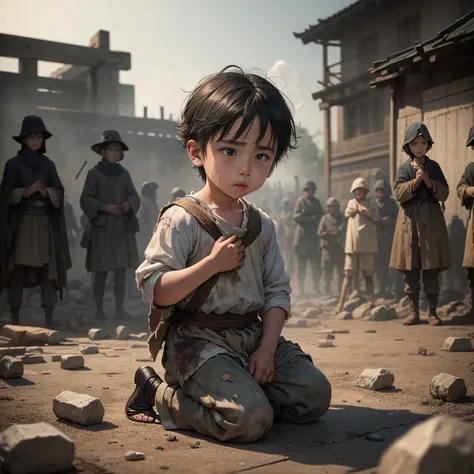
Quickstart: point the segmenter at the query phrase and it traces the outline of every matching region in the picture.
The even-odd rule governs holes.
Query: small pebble
[[[163,470],[168,470],[170,467],[167,465],[160,465],[159,468]]]
[[[167,437],[167,441],[169,442],[173,442],[178,440],[177,439],[176,435],[172,434],[169,434]]]
[[[376,333],[378,332],[375,330],[366,330],[363,332],[371,334]]]
[[[42,371],[42,375],[50,375],[50,372],[48,372],[44,371],[43,373]]]
[[[192,443],[191,442],[190,446],[192,449],[196,449],[200,447],[200,441],[196,441]]]
[[[154,449],[160,451],[164,451],[165,448],[162,446],[158,446]]]
[[[400,337],[399,337],[394,339],[396,341],[402,341],[405,339]]]
[[[125,453],[125,460],[130,461],[136,461],[143,460],[146,458],[145,457],[144,453],[139,452],[130,450]]]
[[[107,443],[110,444],[116,444],[119,442],[116,440],[111,440]]]

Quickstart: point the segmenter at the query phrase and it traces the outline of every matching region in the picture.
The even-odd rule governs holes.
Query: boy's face
[[[218,136],[209,142],[204,154],[195,140],[190,140],[187,145],[188,153],[195,167],[204,166],[208,183],[212,183],[217,188],[233,199],[239,199],[261,188],[268,176],[275,158],[275,145],[272,141],[271,129],[268,127],[265,134],[260,143],[256,144],[259,134],[259,119],[257,117],[246,131],[234,142],[234,137],[240,126],[242,119],[236,121],[227,136],[221,138]]]
[[[377,198],[380,200],[384,199],[385,195],[385,191],[381,189],[377,189],[376,192]]]
[[[337,213],[338,209],[338,206],[334,204],[329,206],[328,207],[329,213],[333,215]]]
[[[366,189],[362,188],[356,188],[353,193],[355,198],[357,201],[361,201],[365,198],[368,193],[368,192]]]
[[[120,144],[116,143],[113,143],[108,145],[103,149],[102,154],[104,158],[108,161],[112,163],[116,163],[120,161],[122,157],[122,148]]]
[[[423,158],[425,155],[428,149],[428,141],[422,136],[417,136],[413,141],[409,143],[409,146],[410,150],[416,158]]]
[[[33,151],[37,151],[43,145],[44,137],[42,132],[37,132],[39,133],[33,133],[28,135],[25,139],[25,143],[28,148]]]

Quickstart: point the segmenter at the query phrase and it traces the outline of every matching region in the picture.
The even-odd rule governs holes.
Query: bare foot
[[[146,414],[141,413],[134,415],[130,416],[130,419],[134,421],[145,423],[155,423],[159,424],[160,422],[158,418],[146,415]]]

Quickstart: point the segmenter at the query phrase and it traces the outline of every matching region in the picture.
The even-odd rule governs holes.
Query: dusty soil
[[[326,373],[333,386],[333,400],[329,413],[318,423],[299,426],[276,422],[266,439],[249,445],[225,445],[191,432],[178,431],[176,442],[168,442],[162,426],[133,423],[124,418],[124,404],[134,387],[133,376],[136,368],[149,358],[145,342],[108,340],[99,341],[101,354],[85,356],[87,369],[75,371],[63,371],[57,363],[51,363],[51,354],[77,353],[78,346],[44,347],[46,364],[26,365],[24,378],[17,380],[0,380],[0,431],[14,423],[49,422],[63,431],[76,443],[76,470],[86,473],[155,473],[161,470],[177,473],[207,473],[224,474],[249,471],[256,473],[374,473],[381,454],[392,441],[420,420],[431,414],[446,413],[474,422],[474,353],[451,353],[439,351],[447,336],[466,336],[474,331],[474,326],[446,326],[437,328],[426,325],[415,327],[403,327],[398,320],[384,322],[340,321],[324,318],[311,321],[308,328],[285,328],[284,335],[302,346],[313,358],[316,365]],[[100,397],[105,409],[105,418],[102,424],[86,428],[56,419],[52,410],[52,399],[65,389]],[[465,378],[469,396],[460,403],[443,403],[431,399],[428,392],[431,379],[441,371]],[[384,392],[372,392],[357,388],[353,385],[364,368],[388,368],[395,374],[395,388]],[[333,348],[317,348],[318,331],[329,328],[350,330],[349,334],[336,334]],[[145,461],[127,462],[123,456],[129,449],[146,453]],[[67,333],[69,339],[80,343],[89,342],[82,333]],[[366,440],[366,434],[374,432],[382,436],[384,441]],[[144,330],[146,326],[135,324],[129,329],[133,332]],[[420,347],[426,348],[430,356],[417,355]],[[111,322],[104,325],[112,334],[116,325]],[[200,440],[200,447],[193,449],[191,443]]]

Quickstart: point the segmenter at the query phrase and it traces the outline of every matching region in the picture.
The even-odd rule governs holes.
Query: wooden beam
[[[13,90],[18,89],[23,89],[27,88],[33,90],[42,89],[59,92],[68,93],[74,93],[81,94],[87,92],[87,86],[85,82],[45,77],[36,77],[32,78],[22,74],[6,72],[0,71],[0,88],[4,89],[8,88]]]
[[[326,199],[331,195],[331,144],[332,146],[331,137],[331,112],[329,107],[323,110],[324,141],[324,191]],[[330,80],[328,64],[328,46],[327,42],[323,42],[323,81],[326,87],[328,87]]]
[[[0,56],[12,58],[22,58],[77,65],[92,67],[101,67],[119,70],[131,70],[131,53],[112,51],[103,49],[50,41],[18,36],[0,33]]]

